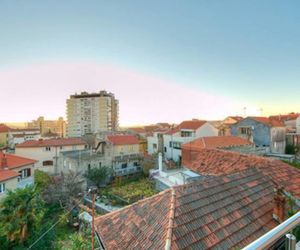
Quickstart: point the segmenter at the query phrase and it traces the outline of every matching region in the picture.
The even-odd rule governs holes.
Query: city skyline
[[[56,4],[51,1],[27,1],[23,3],[12,1],[2,1],[0,5],[0,13],[3,21],[0,26],[2,36],[0,50],[0,81],[1,85],[0,98],[2,103],[10,106],[10,110],[0,110],[0,121],[5,122],[15,122],[28,121],[42,115],[50,118],[65,117],[65,102],[69,95],[82,91],[97,92],[103,89],[113,92],[120,101],[120,125],[149,124],[158,121],[179,122],[186,119],[197,118],[212,120],[221,119],[229,115],[244,115],[243,107],[248,107],[247,115],[268,115],[300,111],[300,104],[297,95],[300,91],[299,78],[299,45],[300,33],[297,28],[300,22],[297,10],[300,4],[296,1],[283,2],[275,1],[252,1],[248,4],[237,1],[191,1],[187,4],[179,1],[145,2],[132,1],[116,2],[90,1],[90,4],[83,4],[78,1],[63,1]]]

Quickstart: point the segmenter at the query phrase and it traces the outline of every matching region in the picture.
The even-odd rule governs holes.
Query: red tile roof
[[[10,131],[11,129],[11,128],[4,124],[0,124],[0,133],[6,133]]]
[[[293,194],[298,199],[300,199],[300,170],[297,169],[279,160],[251,155],[242,154],[235,152],[216,149],[203,149],[198,152],[192,152],[188,150],[182,150],[182,164],[186,167],[202,175],[215,175],[215,176],[233,173],[239,171],[251,168],[256,168],[261,170],[264,174],[268,176],[276,183],[283,186],[285,190]]]
[[[211,178],[172,188],[122,209],[97,218],[95,221],[96,229],[106,249],[164,249],[170,239],[170,249],[239,249],[247,245],[276,226],[278,224],[272,219],[273,207],[273,184],[269,179],[256,169],[249,170],[225,176]]]
[[[9,170],[0,170],[0,182],[3,181],[10,179],[15,178],[19,176],[19,173],[15,172],[17,171]]]
[[[166,134],[173,134],[181,130],[196,130],[204,125],[208,121],[200,120],[190,120],[188,121],[184,121],[178,125],[174,128],[168,131]]]
[[[1,164],[3,160],[4,157],[7,165],[6,167],[9,169],[13,169],[18,168],[24,166],[31,165],[37,162],[37,161],[32,159],[26,158],[20,156],[9,154],[5,154],[1,152],[0,153],[0,167],[1,169]]]
[[[112,136],[107,136],[107,139],[115,145],[126,145],[139,144],[139,139],[132,135],[110,135]]]
[[[210,137],[203,137],[197,138],[197,139],[182,145],[182,149],[191,150],[197,150],[205,148],[215,149],[218,148],[226,148],[242,146],[248,145],[252,145],[253,144],[249,141],[240,137],[234,136],[212,136]]]
[[[17,148],[32,147],[37,147],[56,146],[64,146],[79,145],[83,145],[87,144],[83,139],[77,138],[61,138],[57,139],[50,139],[42,140],[44,139],[37,140],[27,141],[23,143],[16,145]]]
[[[262,123],[271,127],[284,127],[284,124],[280,121],[273,119],[271,119],[267,117],[249,117],[245,118],[245,119],[249,118],[261,123]]]
[[[283,121],[294,120],[298,118],[299,116],[300,118],[300,113],[289,113],[291,114],[282,115],[278,115],[270,116],[269,118],[274,120],[274,119],[279,121]]]

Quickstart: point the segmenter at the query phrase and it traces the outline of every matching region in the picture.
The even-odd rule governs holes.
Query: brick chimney
[[[3,152],[2,157],[0,163],[0,169],[4,170],[7,169],[8,169],[7,159],[5,154]]]
[[[285,213],[286,197],[285,198],[283,187],[276,187],[275,189],[274,187],[274,192],[275,192],[273,200],[274,201],[273,218],[280,223],[281,223],[284,221],[285,217]]]

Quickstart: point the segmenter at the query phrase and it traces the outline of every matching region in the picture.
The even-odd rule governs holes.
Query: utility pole
[[[89,191],[92,195],[92,250],[96,249],[95,248],[95,229],[94,225],[95,209],[95,195],[97,191],[97,188],[95,187],[91,187]]]

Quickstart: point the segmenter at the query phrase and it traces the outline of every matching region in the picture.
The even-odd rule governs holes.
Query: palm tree
[[[23,243],[27,240],[29,233],[36,229],[43,216],[44,212],[43,205],[43,201],[40,196],[37,192],[35,186],[29,186],[23,189],[18,189],[14,191],[8,191],[6,197],[1,201],[0,208],[0,222],[1,232],[5,234],[7,238],[10,242]]]

